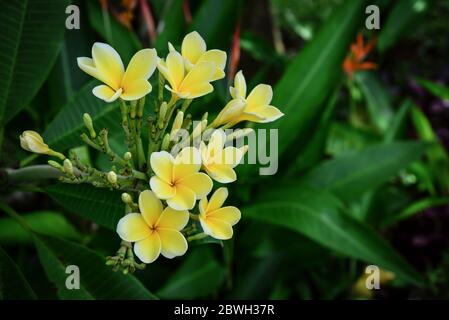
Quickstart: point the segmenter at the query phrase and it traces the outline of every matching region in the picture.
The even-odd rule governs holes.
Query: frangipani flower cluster
[[[120,103],[120,122],[124,133],[127,150],[122,156],[110,148],[107,128],[97,131],[91,116],[87,113],[82,116],[87,131],[81,135],[82,140],[95,150],[106,154],[111,162],[111,171],[104,172],[82,163],[73,152],[67,157],[49,148],[38,133],[31,131],[24,132],[20,139],[22,147],[31,152],[58,156],[64,163],[49,160],[49,164],[60,172],[60,181],[67,183],[89,183],[97,187],[122,190],[122,200],[125,204],[124,216],[118,221],[116,230],[122,242],[116,255],[107,259],[107,263],[128,272],[144,266],[134,260],[134,254],[144,263],[152,263],[161,256],[171,259],[185,254],[190,242],[209,237],[219,241],[231,239],[234,232],[233,228],[241,219],[241,211],[236,207],[224,204],[230,192],[222,185],[234,182],[238,179],[235,168],[245,156],[249,146],[234,147],[233,142],[238,135],[227,135],[224,131],[244,121],[263,123],[274,121],[284,114],[271,104],[273,94],[270,85],[260,84],[247,94],[247,85],[241,70],[237,73],[230,91],[230,101],[210,123],[208,115],[210,110],[206,110],[197,125],[192,126],[192,115],[187,112],[190,102],[215,90],[212,83],[225,77],[226,52],[214,49],[208,50],[205,42],[196,31],[185,36],[179,53],[169,42],[167,57],[158,57],[156,49],[142,49],[134,55],[126,68],[116,50],[105,43],[95,43],[92,48],[92,57],[78,57],[78,67],[102,83],[93,88],[93,95],[108,103]],[[148,104],[145,97],[153,90],[150,79],[157,69],[159,74],[157,99]],[[154,115],[144,119],[144,108],[155,108],[150,113]],[[183,130],[188,132],[186,139],[178,141],[178,133]],[[144,145],[142,137],[143,133],[148,134],[148,146]],[[142,129],[143,123],[147,123],[147,130]]]

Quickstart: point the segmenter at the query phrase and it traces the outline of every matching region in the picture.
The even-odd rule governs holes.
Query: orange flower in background
[[[351,45],[350,52],[343,62],[343,69],[350,79],[352,79],[354,73],[361,70],[372,70],[376,68],[377,64],[368,61],[364,61],[365,59],[375,46],[377,39],[375,38],[371,39],[365,46],[363,36],[360,32],[357,36],[356,42]]]
[[[111,12],[120,23],[129,29],[131,29],[132,25],[132,21],[134,17],[134,10],[137,5],[137,0],[126,0],[116,1],[100,0],[103,10],[110,10]]]

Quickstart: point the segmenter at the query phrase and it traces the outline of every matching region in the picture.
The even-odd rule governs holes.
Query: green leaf
[[[286,115],[268,126],[268,128],[279,128],[279,155],[284,154],[299,136],[304,142],[304,137],[315,119],[319,116],[326,105],[325,103],[328,97],[338,84],[340,79],[342,61],[347,53],[350,44],[353,40],[358,27],[364,15],[366,1],[352,0],[345,2],[332,13],[314,39],[301,50],[297,57],[293,60],[274,90],[274,98],[272,104],[280,109]]]
[[[393,46],[400,37],[405,34],[409,34],[408,29],[416,26],[419,19],[426,10],[428,6],[428,1],[424,0],[398,0],[395,4],[391,12],[386,20],[382,25],[377,45],[379,51],[383,52]]]
[[[368,72],[359,72],[355,74],[354,79],[360,88],[366,100],[369,114],[372,122],[380,132],[385,132],[389,127],[394,114],[391,104],[391,96],[385,87],[375,75],[374,73]]]
[[[332,249],[344,255],[379,265],[395,273],[398,277],[415,284],[421,283],[421,277],[409,264],[396,253],[392,247],[368,227],[347,215],[342,213],[338,200],[329,194],[317,190],[295,189],[294,198],[288,196],[278,197],[276,201],[262,203],[242,209],[243,216],[291,229],[308,237],[322,245]],[[278,194],[282,194],[281,189]]]
[[[425,169],[429,170],[431,173],[434,181],[438,182],[439,187],[443,193],[447,193],[449,190],[449,156],[446,150],[433,130],[431,123],[423,112],[419,108],[414,105],[411,110],[412,122],[420,139],[432,143],[426,154],[428,161]]]
[[[399,109],[395,114],[393,119],[392,120],[390,128],[386,131],[384,139],[385,142],[392,142],[399,137],[402,132],[403,131],[406,124],[407,118],[409,114],[410,108],[412,107],[412,103],[411,100],[407,99],[401,104]]]
[[[14,117],[22,108],[26,107],[36,94],[46,78],[58,54],[65,29],[64,23],[66,18],[65,9],[69,2],[65,0],[11,0],[2,3],[2,8],[0,12],[0,28],[1,32],[0,39],[0,127]]]
[[[428,209],[439,206],[447,205],[449,202],[449,198],[445,197],[437,198],[439,197],[430,197],[428,198],[421,199],[414,202],[401,211],[393,215],[388,216],[382,223],[382,227],[387,227],[394,224],[398,222],[409,218],[413,216],[418,213],[422,212]]]
[[[35,299],[37,298],[34,292],[18,267],[5,251],[0,246],[0,300],[14,300]]]
[[[355,127],[345,122],[335,121],[330,124],[329,136],[328,134],[326,145],[326,152],[330,155],[336,157],[340,156],[346,153],[356,151],[362,150],[369,145],[379,142],[379,137],[370,131],[363,129]]]
[[[428,91],[432,94],[444,100],[449,100],[449,88],[446,87],[437,83],[424,79],[420,78],[422,79],[416,79],[416,81]]]
[[[112,46],[120,55],[126,65],[135,53],[142,48],[142,46],[137,36],[131,31],[117,21],[116,18],[111,15],[106,11],[103,11],[99,1],[87,1],[88,13],[90,25],[104,38],[106,42]]]
[[[169,299],[182,299],[203,298],[215,292],[223,282],[225,278],[226,271],[214,258],[208,249],[209,248],[198,248],[189,254],[183,264],[158,292],[157,295],[162,298]]]
[[[164,1],[160,19],[158,27],[158,32],[160,32],[157,37],[155,46],[160,57],[162,53],[168,52],[168,41],[175,45],[181,42],[185,27],[185,20],[182,8],[183,0],[172,0],[170,1]]]
[[[339,91],[340,90],[336,90],[329,100],[313,136],[304,149],[300,154],[293,165],[290,167],[290,171],[289,173],[293,174],[309,168],[319,162],[323,157],[325,152],[326,146],[326,141],[328,137],[332,122],[333,114],[336,104]]]
[[[83,217],[110,229],[115,230],[118,220],[125,214],[125,208],[123,203],[121,200],[121,193],[117,191],[108,191],[110,190],[96,188],[90,185],[83,184],[77,185],[66,184],[61,183],[47,187],[46,190],[50,197],[66,208],[68,210]]]
[[[22,216],[32,229],[38,233],[53,236],[80,241],[82,236],[67,220],[64,216],[59,213],[50,211],[37,211]],[[12,218],[2,218],[0,221],[0,243],[12,244],[32,242],[32,239],[27,231],[23,229],[17,221]]]
[[[237,19],[239,18],[242,1],[230,0],[225,1],[219,0],[206,0],[201,2],[201,5],[194,17],[189,31],[197,30],[205,40],[209,48],[213,48],[228,49],[230,43]]]
[[[101,300],[122,299],[157,299],[154,295],[145,288],[134,276],[112,271],[111,267],[105,266],[105,258],[93,251],[80,245],[63,240],[41,235],[34,235],[34,239],[40,260],[49,279],[58,289],[58,296],[62,299],[97,299]],[[66,286],[67,279],[71,274],[66,272],[66,268],[70,265],[78,266],[80,273],[80,289],[76,290],[69,290]]]
[[[364,193],[375,188],[385,182],[401,169],[405,168],[414,161],[419,159],[427,148],[427,143],[409,142],[395,142],[388,144],[379,144],[368,147],[360,151],[347,154],[325,162],[312,170],[303,178],[302,182],[309,185],[320,189],[329,191],[335,194],[345,201],[357,200]]]
[[[98,130],[104,128],[108,128],[110,132],[120,132],[120,113],[118,103],[110,103],[108,104],[94,96],[92,92],[93,87],[97,85],[97,81],[92,81],[85,86],[75,95],[48,126],[43,135],[44,140],[53,148],[62,151],[82,144],[80,134],[87,131],[84,126],[82,115],[89,112],[94,123],[94,127]]]

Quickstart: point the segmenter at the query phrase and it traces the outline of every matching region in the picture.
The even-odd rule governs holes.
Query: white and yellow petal
[[[252,111],[252,109],[261,106],[265,106],[270,104],[273,96],[273,94],[271,86],[264,84],[259,84],[253,89],[246,99],[248,106],[246,111]]]
[[[172,208],[176,210],[190,210],[194,207],[196,199],[196,196],[194,192],[189,188],[181,185],[177,185],[176,188],[176,194],[172,197],[166,200],[168,205]]]
[[[244,100],[239,98],[235,98],[228,102],[224,108],[222,109],[217,117],[214,121],[215,126],[219,126],[228,123],[232,122],[240,116],[243,112],[247,103]]]
[[[168,54],[166,61],[166,66],[169,76],[167,79],[170,83],[172,90],[179,91],[182,81],[184,80],[185,74],[184,62],[182,57],[177,51],[173,51]]]
[[[194,66],[206,51],[206,44],[203,38],[199,34],[198,32],[194,31],[185,36],[183,40],[181,48],[181,52],[182,56],[188,60]]]
[[[176,157],[174,161],[173,174],[173,181],[177,181],[183,178],[191,175],[199,171],[201,167],[201,156],[200,152],[197,148],[193,147],[184,147]]]
[[[218,219],[208,218],[204,219],[202,216],[199,217],[201,225],[205,234],[209,235],[214,238],[221,240],[227,240],[233,237],[233,231],[232,226],[228,223],[224,221]]]
[[[171,259],[175,257],[184,255],[188,249],[188,245],[186,239],[178,230],[161,228],[158,230],[158,234],[161,240],[161,254],[165,257]]]
[[[211,62],[201,62],[192,67],[192,68],[183,80],[178,89],[178,91],[188,95],[189,99],[196,98],[207,94],[213,91],[213,87],[209,84],[215,72],[215,64]]]
[[[216,181],[222,183],[230,183],[236,181],[237,177],[237,176],[233,168],[230,165],[212,163],[204,167],[209,176]]]
[[[215,130],[212,134],[209,140],[207,148],[207,153],[209,160],[209,162],[213,162],[215,160],[220,161],[221,155],[220,157],[223,148],[226,141],[226,136],[223,130]]]
[[[128,83],[123,87],[123,91],[120,97],[124,100],[130,101],[137,100],[143,97],[148,94],[152,91],[152,87],[148,80],[144,79],[136,79],[138,80],[134,80],[134,82]]]
[[[166,228],[173,229],[179,231],[183,229],[187,225],[189,218],[189,212],[185,210],[180,211],[167,207],[162,213],[157,223],[157,228]]]
[[[222,207],[224,203],[228,196],[228,189],[224,187],[221,187],[215,191],[206,205],[204,212],[205,211],[210,212],[218,209]]]
[[[134,242],[142,240],[148,237],[151,233],[150,228],[143,218],[141,214],[135,213],[130,213],[120,219],[117,225],[116,230],[121,239],[126,240],[124,241]]]
[[[251,111],[246,111],[244,112],[248,115],[246,116],[250,121],[262,123],[272,122],[278,119],[284,115],[279,109],[273,106],[267,105],[263,105],[265,106],[254,107],[256,108],[251,109]]]
[[[170,183],[168,183],[161,179],[157,176],[153,176],[150,180],[150,187],[151,189],[156,195],[159,199],[168,199],[176,195],[176,187],[174,186]]]
[[[112,88],[112,89],[117,90],[120,88],[122,80],[124,73],[124,66],[122,61],[117,51],[108,44],[96,42],[92,48],[92,58],[96,68],[104,79],[102,81]]]
[[[172,155],[164,150],[159,152],[153,152],[150,157],[150,164],[152,169],[157,176],[164,181],[168,183],[172,183],[173,171],[174,159]]]
[[[247,88],[245,79],[242,71],[238,71],[234,79],[234,87],[230,87],[230,92],[231,96],[235,99],[239,98],[241,99],[245,99],[246,97]]]
[[[231,206],[226,206],[228,207],[223,207],[207,213],[207,219],[211,218],[224,221],[228,223],[232,226],[236,224],[240,220],[241,216],[241,213],[239,209],[235,207]]]
[[[101,73],[100,72],[96,67],[94,63],[93,59],[86,57],[78,57],[77,60],[78,67],[83,71],[91,76],[104,83],[108,80],[107,79],[106,76]]]
[[[143,218],[150,227],[154,227],[160,216],[162,212],[163,208],[161,201],[159,200],[153,192],[149,190],[144,190],[146,191],[141,192],[139,198],[139,208]]]
[[[147,263],[151,263],[155,261],[159,256],[161,252],[161,240],[157,232],[153,231],[148,237],[135,243],[134,246],[134,253],[142,262]]]
[[[241,161],[245,153],[244,150],[246,149],[245,147],[239,148],[231,147],[227,147],[222,150],[221,155],[220,163],[223,164],[229,165],[233,168],[238,165]]]
[[[122,85],[125,91],[126,92],[131,85],[137,80],[143,79],[148,80],[154,72],[157,64],[157,54],[155,49],[144,49],[137,52],[131,59],[127,67],[126,71],[122,80]]]
[[[201,199],[208,195],[212,189],[213,185],[212,181],[209,176],[203,173],[194,173],[190,175],[185,177],[184,177],[177,182],[177,189],[179,185],[180,185],[188,188],[194,192],[196,199]]]
[[[224,78],[225,75],[224,70],[226,63],[227,56],[225,51],[214,49],[206,52],[202,55],[198,62],[199,63],[204,61],[205,62],[213,62],[215,65],[215,71],[210,81],[213,81]]]
[[[96,97],[109,103],[114,101],[120,97],[122,93],[122,89],[120,88],[116,91],[115,91],[108,86],[106,85],[99,85],[95,87],[94,87],[92,91],[92,92]]]

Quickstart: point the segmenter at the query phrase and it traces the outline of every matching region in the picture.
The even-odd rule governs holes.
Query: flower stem
[[[200,240],[206,238],[208,235],[204,233],[198,233],[198,234],[188,237],[187,240],[189,242],[197,240]]]
[[[26,182],[30,182],[38,180],[53,179],[59,178],[62,174],[60,171],[54,168],[49,165],[36,165],[17,169],[0,169],[0,184],[3,185],[9,184],[14,185]]]

